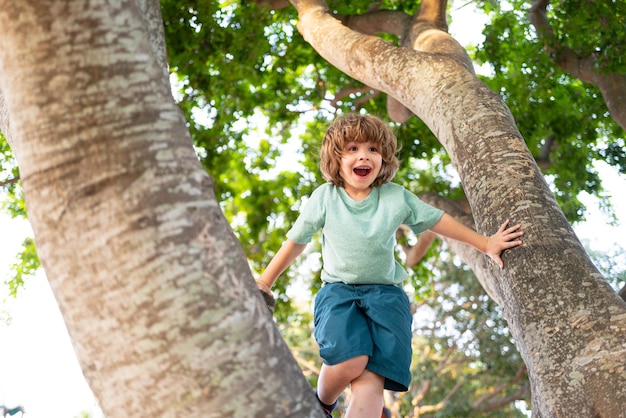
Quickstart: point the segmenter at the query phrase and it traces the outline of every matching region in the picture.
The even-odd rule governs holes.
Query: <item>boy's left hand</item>
[[[516,239],[523,235],[523,231],[518,231],[521,227],[520,224],[507,228],[510,220],[506,220],[495,234],[492,235],[487,238],[487,250],[485,253],[495,261],[500,267],[502,270],[504,267],[504,263],[500,256],[502,251],[522,244],[522,241]]]

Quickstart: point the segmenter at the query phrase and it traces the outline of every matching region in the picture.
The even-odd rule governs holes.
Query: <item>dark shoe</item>
[[[325,415],[325,418],[333,418],[331,412],[329,412],[326,408],[322,407],[322,409]]]
[[[388,408],[384,407],[383,408],[381,418],[391,418],[391,412]]]
[[[330,405],[325,404],[320,400],[318,395],[315,391],[315,395],[321,407],[325,414],[326,418],[332,418],[332,412],[335,408],[337,404],[338,401],[335,401],[334,404]]]

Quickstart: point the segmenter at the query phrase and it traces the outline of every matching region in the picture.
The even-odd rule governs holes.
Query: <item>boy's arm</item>
[[[265,293],[271,294],[271,288],[280,275],[304,250],[307,244],[299,244],[287,239],[275,255],[259,278],[256,282],[259,289]]]
[[[500,257],[501,251],[520,245],[523,241],[515,239],[523,235],[523,231],[518,231],[521,226],[520,224],[507,228],[509,220],[505,221],[496,233],[488,237],[480,234],[462,224],[449,215],[444,213],[441,218],[430,230],[438,234],[470,245],[489,256],[503,269],[505,265]]]

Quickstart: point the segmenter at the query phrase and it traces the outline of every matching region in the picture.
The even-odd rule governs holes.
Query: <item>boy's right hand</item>
[[[495,234],[487,237],[487,245],[485,253],[497,263],[502,270],[504,267],[504,263],[500,256],[502,251],[522,244],[522,242],[519,238],[525,233],[519,230],[521,227],[521,223],[508,228],[509,220],[506,220]]]
[[[275,299],[272,294],[270,288],[264,283],[258,280],[256,282],[259,290],[268,308],[272,313],[274,312],[275,304],[276,304]]]

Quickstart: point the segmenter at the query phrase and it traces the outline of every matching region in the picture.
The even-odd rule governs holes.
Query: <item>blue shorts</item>
[[[396,391],[407,391],[411,380],[410,365],[412,356],[411,333],[412,317],[408,298],[401,288],[391,285],[350,285],[342,283],[327,283],[316,295],[314,309],[315,338],[319,346],[320,354],[325,364],[334,365],[361,355],[370,356],[366,369],[385,377],[385,389]]]

